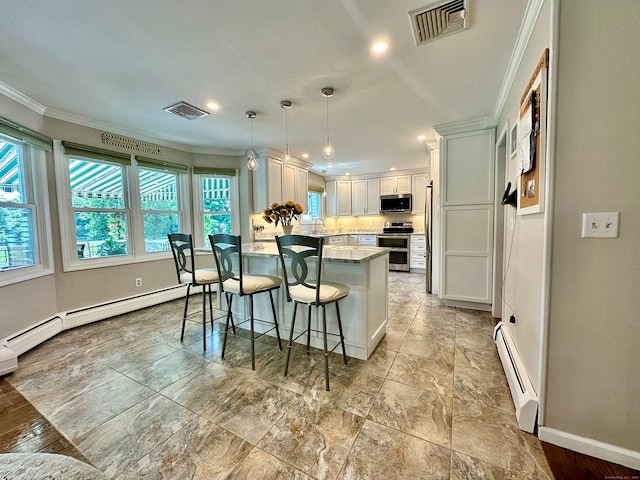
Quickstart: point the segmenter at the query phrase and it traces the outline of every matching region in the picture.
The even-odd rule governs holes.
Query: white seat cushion
[[[245,294],[251,294],[267,290],[281,286],[281,279],[277,277],[265,275],[243,275],[243,289]],[[223,282],[224,291],[234,294],[239,294],[239,281],[232,279],[228,279]]]
[[[219,279],[217,269],[209,268],[205,268],[203,269],[197,269],[195,272],[195,279],[196,283],[204,284],[205,283],[216,283]],[[182,283],[192,283],[192,274],[187,272],[181,273],[180,279]]]
[[[338,300],[348,295],[350,288],[346,285],[338,283],[325,282],[321,284],[320,291],[320,295],[319,299],[321,303],[326,303]],[[303,285],[297,285],[290,287],[289,292],[292,299],[307,304],[315,302],[316,298],[316,289],[310,288]]]

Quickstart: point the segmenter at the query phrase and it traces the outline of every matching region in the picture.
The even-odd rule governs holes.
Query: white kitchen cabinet
[[[351,216],[351,203],[352,199],[351,186],[351,181],[345,180],[334,180],[325,182],[325,187],[327,194],[327,216]]]
[[[441,249],[440,256],[441,281],[440,296],[450,304],[482,309],[489,309],[492,303],[494,191],[494,158],[495,130],[491,128],[443,135],[441,139],[440,174],[441,223],[440,240]]]
[[[412,234],[410,237],[410,270],[422,270],[426,271],[426,238],[424,234]]]
[[[379,215],[380,180],[376,178],[377,179],[355,180],[351,181],[352,193],[352,209],[351,214],[355,216],[364,215]]]
[[[263,166],[263,162],[259,160],[260,166],[253,174],[254,196],[253,208],[255,213],[261,213],[268,206],[275,202],[280,203],[292,200],[300,204],[306,212],[307,208],[308,172],[307,169],[288,162],[284,164],[281,160],[270,156],[267,156]]]
[[[425,214],[426,196],[427,178],[428,178],[427,174],[416,174],[412,176],[412,214],[417,215],[421,215]]]
[[[394,194],[399,193],[411,193],[411,175],[400,175],[402,176],[384,177],[380,179],[380,195]]]
[[[348,245],[349,243],[349,235],[331,235],[326,237],[324,241],[325,245],[340,246]]]

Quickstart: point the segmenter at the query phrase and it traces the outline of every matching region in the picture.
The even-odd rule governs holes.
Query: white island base
[[[367,360],[385,334],[388,318],[388,250],[379,248],[347,247],[330,248],[325,246],[323,265],[323,281],[343,283],[350,287],[350,294],[345,298],[340,300],[340,310],[347,356],[363,360]],[[246,274],[266,274],[284,278],[276,245],[264,242],[243,245],[244,267]],[[288,342],[294,304],[286,301],[284,279],[282,288],[273,292],[283,346]],[[268,294],[259,294],[254,296],[254,307],[255,319],[272,320],[272,312]],[[311,332],[311,345],[323,350],[322,325],[322,309],[312,307],[312,328],[318,332]],[[236,297],[233,301],[233,312],[236,323],[248,316],[249,310],[249,297]],[[307,305],[298,305],[294,337],[303,331],[307,324]],[[337,317],[334,303],[326,306],[328,332],[338,333]],[[256,321],[255,326],[256,332],[263,332],[270,327]],[[224,295],[220,295],[220,307],[226,309]],[[337,343],[329,335],[329,350]],[[306,334],[296,340],[306,345]],[[241,327],[248,329],[250,324],[246,323]],[[334,351],[341,354],[341,350],[338,346]],[[270,331],[269,335],[275,336],[275,331]]]

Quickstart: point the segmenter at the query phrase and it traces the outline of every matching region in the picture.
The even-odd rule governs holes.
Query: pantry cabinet
[[[441,139],[441,154],[440,159],[441,191],[441,296],[451,305],[466,305],[472,308],[489,309],[492,301],[494,190],[494,159],[495,129],[484,129],[443,135]]]
[[[414,174],[412,177],[412,214],[417,215],[421,215],[425,214],[426,198],[426,190],[428,178],[428,174]]]

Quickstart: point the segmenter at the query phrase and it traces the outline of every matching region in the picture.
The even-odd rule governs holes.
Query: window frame
[[[35,264],[3,271],[0,274],[0,287],[17,283],[53,274],[54,270],[52,241],[51,218],[48,191],[46,157],[45,151],[26,142],[7,135],[0,134],[2,140],[16,145],[22,149],[22,177],[25,183],[24,188],[26,203],[2,202],[2,207],[30,208],[34,219],[32,240],[34,245]]]
[[[139,176],[139,167],[135,159],[135,155],[131,155],[131,165],[119,165],[124,169],[123,182],[125,203],[123,211],[127,213],[127,254],[78,259],[74,213],[76,208],[72,207],[69,168],[69,159],[60,140],[54,140],[54,160],[56,172],[56,181],[59,211],[63,271],[75,271],[173,258],[170,250],[150,252],[146,252],[144,234],[144,212],[141,207]],[[188,170],[175,172],[177,177],[176,187],[178,199],[178,210],[172,212],[180,215],[180,231],[190,231],[190,210],[188,186]],[[110,162],[75,153],[73,157],[89,161],[117,165],[115,162]],[[156,168],[145,164],[144,169],[165,170],[160,165]],[[106,209],[112,211],[121,209]]]
[[[204,194],[202,186],[204,178],[229,178],[231,202],[231,215],[232,235],[238,235],[240,230],[239,207],[239,194],[238,173],[236,169],[235,175],[224,175],[209,173],[193,173],[193,185],[194,219],[193,238],[195,247],[200,248],[210,248],[210,245],[204,241],[205,236],[204,227],[204,214],[210,212],[204,210]]]

